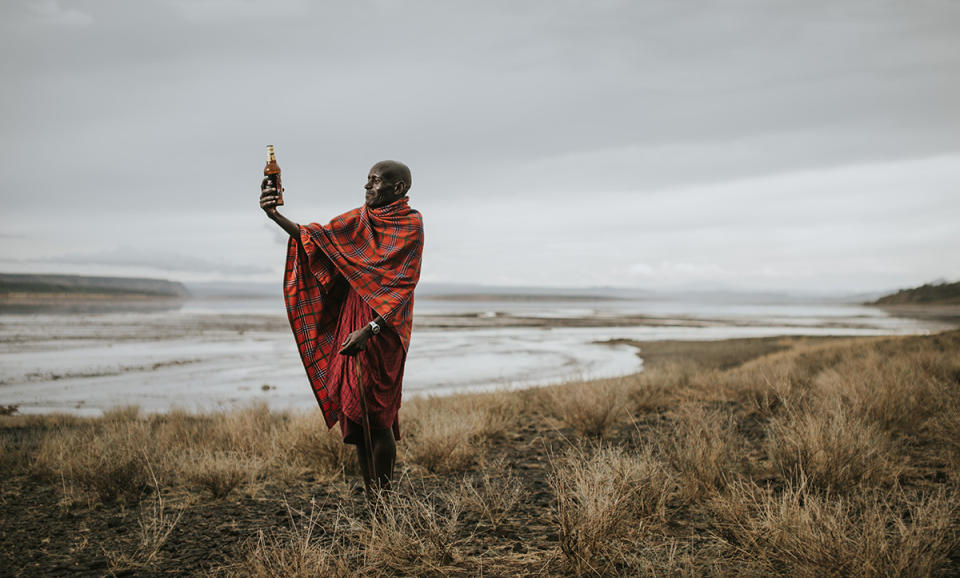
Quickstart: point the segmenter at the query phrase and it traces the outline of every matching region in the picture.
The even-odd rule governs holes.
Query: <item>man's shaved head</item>
[[[412,185],[412,178],[410,170],[404,163],[392,160],[383,160],[373,166],[381,169],[383,177],[393,182],[403,181],[405,185],[403,192],[405,195]]]
[[[370,170],[365,187],[365,204],[372,208],[380,207],[394,202],[405,196],[410,188],[412,179],[409,168],[404,164],[397,161],[388,160],[376,163]]]

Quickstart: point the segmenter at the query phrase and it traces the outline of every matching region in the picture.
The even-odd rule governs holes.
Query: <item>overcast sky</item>
[[[414,173],[411,201],[426,221],[423,281],[528,285],[860,291],[910,286],[939,278],[960,280],[960,1],[702,1],[351,1],[337,2],[227,0],[51,1],[4,0],[0,5],[2,198],[0,270],[155,276],[184,280],[280,280],[286,238],[257,205],[266,144],[275,144],[287,191],[284,213],[296,222],[322,222],[361,203],[366,173],[374,161],[390,158],[406,161]]]

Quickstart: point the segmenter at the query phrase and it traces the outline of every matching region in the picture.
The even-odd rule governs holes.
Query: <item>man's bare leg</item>
[[[362,438],[357,445],[357,454],[364,479],[372,487],[378,487],[382,489],[389,489],[392,478],[396,457],[396,446],[392,429],[371,429],[371,438],[373,446],[373,456],[374,466],[378,474],[378,485],[373,483],[372,475],[368,471],[366,460],[366,448]]]

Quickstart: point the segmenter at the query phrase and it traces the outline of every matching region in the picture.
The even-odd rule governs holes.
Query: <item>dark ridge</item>
[[[0,273],[0,296],[15,294],[42,294],[101,295],[127,295],[165,297],[186,297],[191,294],[182,283],[162,279],[45,274],[22,274]]]
[[[884,296],[867,304],[874,305],[933,304],[960,304],[960,282],[946,283],[936,284],[925,284],[919,287],[901,290],[893,294]]]

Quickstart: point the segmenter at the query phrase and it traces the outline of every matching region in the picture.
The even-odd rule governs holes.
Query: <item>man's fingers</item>
[[[351,356],[355,355],[361,351],[365,350],[365,345],[358,342],[352,342],[348,339],[341,347],[338,353],[344,355]]]

